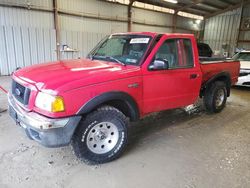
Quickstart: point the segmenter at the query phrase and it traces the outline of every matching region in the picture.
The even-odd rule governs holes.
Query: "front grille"
[[[250,86],[250,82],[244,82],[242,85]]]
[[[25,87],[13,80],[12,83],[12,94],[15,98],[17,100],[21,103],[25,105],[28,105],[30,94],[31,90],[30,89]]]
[[[240,72],[239,77],[246,76],[250,73],[247,72]]]

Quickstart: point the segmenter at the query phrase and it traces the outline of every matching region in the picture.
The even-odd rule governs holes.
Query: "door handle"
[[[190,79],[196,79],[198,76],[198,74],[191,74],[190,77]]]

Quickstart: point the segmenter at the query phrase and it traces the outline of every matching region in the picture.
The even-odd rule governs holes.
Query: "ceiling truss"
[[[180,11],[183,11],[189,13],[198,15],[203,16],[206,18],[212,17],[230,10],[236,9],[240,7],[244,4],[250,3],[250,0],[188,0],[190,1],[184,0],[176,0],[179,2],[176,4],[170,3],[166,1],[162,0],[137,0],[135,1],[140,2],[158,6],[174,9],[176,13]]]

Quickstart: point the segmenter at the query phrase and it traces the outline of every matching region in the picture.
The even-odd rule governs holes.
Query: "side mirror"
[[[164,70],[169,68],[169,64],[168,60],[164,59],[156,59],[156,61],[155,59],[149,67],[149,70]]]

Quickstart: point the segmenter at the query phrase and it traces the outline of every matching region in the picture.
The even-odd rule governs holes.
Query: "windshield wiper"
[[[126,64],[115,58],[111,56],[104,56],[107,58],[115,61],[120,64],[124,66],[126,66]]]
[[[87,58],[90,58],[88,59],[93,60],[93,55],[91,54],[92,55],[88,55]]]
[[[115,61],[115,62],[120,64],[124,66],[126,66],[126,64],[111,56],[101,56],[97,55],[99,56],[95,55],[90,55],[92,56],[89,56],[92,61],[96,56],[98,58],[107,59]]]

